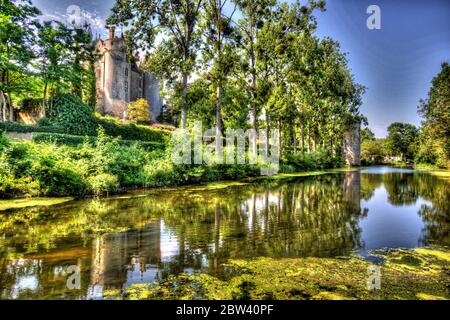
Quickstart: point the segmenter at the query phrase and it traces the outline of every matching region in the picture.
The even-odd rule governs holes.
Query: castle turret
[[[97,112],[122,118],[126,118],[126,114],[129,103],[143,97],[149,101],[149,108],[154,120],[160,113],[162,103],[160,96],[158,79],[141,70],[135,61],[133,57],[129,57],[125,39],[124,37],[115,37],[115,26],[109,26],[109,39],[103,41],[99,39],[96,46],[100,57],[96,64],[95,72],[96,76],[97,102]]]
[[[360,153],[360,123],[358,122],[348,126],[347,130],[344,132],[343,151],[343,157],[346,165],[350,167],[353,166],[361,166]]]

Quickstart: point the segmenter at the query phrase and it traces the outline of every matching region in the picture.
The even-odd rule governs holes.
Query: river
[[[355,253],[370,257],[370,250],[389,248],[411,248],[430,245],[450,246],[450,192],[447,180],[423,172],[385,167],[376,167],[356,171],[332,173],[314,176],[265,181],[223,188],[189,187],[142,191],[104,199],[76,200],[48,207],[36,207],[0,212],[0,299],[101,299],[105,290],[125,288],[135,283],[147,283],[180,273],[209,273],[220,277],[225,261],[236,258],[244,259],[262,256],[278,258],[291,257],[328,257],[345,256]],[[71,265],[80,271],[80,288],[71,289],[67,285],[68,269]]]

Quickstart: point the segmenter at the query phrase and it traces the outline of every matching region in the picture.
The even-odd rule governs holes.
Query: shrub
[[[87,185],[84,175],[86,168],[77,161],[71,158],[68,149],[49,144],[37,144],[30,142],[13,142],[0,154],[1,173],[0,192],[3,196],[8,195],[21,194],[37,194],[41,193],[48,194],[64,195],[68,194],[83,195],[87,190]]]
[[[81,136],[65,134],[51,133],[46,133],[38,132],[33,135],[33,141],[37,143],[46,142],[55,143],[59,145],[63,145],[76,146],[83,143],[87,141],[87,142],[94,143],[96,140],[96,138],[92,136]]]
[[[83,103],[81,99],[76,96],[69,94],[64,94],[53,97],[47,104],[47,115],[49,122],[53,125],[64,128],[64,133],[79,135],[95,135],[97,127],[93,111],[90,107]]]
[[[101,174],[90,177],[88,179],[89,186],[91,191],[93,191],[97,196],[103,194],[107,194],[110,192],[115,191],[119,188],[119,184],[118,177],[114,175],[103,173],[105,174]]]
[[[130,121],[139,122],[148,122],[152,119],[151,118],[149,110],[149,104],[147,100],[143,99],[139,99],[130,103],[128,106],[127,113],[127,117]]]
[[[292,154],[288,155],[287,160],[288,164],[294,165],[296,169],[302,171],[314,170],[318,169],[318,164],[313,154],[307,153],[298,153],[296,154]]]
[[[81,136],[65,134],[51,133],[46,133],[38,132],[33,135],[33,141],[38,143],[42,142],[46,142],[55,143],[59,145],[77,146],[87,142],[93,145],[97,142],[97,137],[91,136]],[[117,140],[120,146],[130,147],[136,145],[147,151],[160,150],[164,149],[165,145],[162,143],[147,141],[121,140]]]
[[[2,151],[9,146],[9,140],[0,130],[0,151]]]
[[[145,178],[146,186],[156,186],[154,187],[163,186],[167,186],[175,184],[180,183],[180,181],[177,176],[175,172],[175,168],[172,162],[167,160],[166,158],[161,158],[152,161],[145,165],[143,169],[144,169]]]
[[[165,130],[158,129],[154,129],[147,126],[132,124],[122,124],[116,119],[105,117],[97,117],[97,122],[104,130],[106,135],[113,137],[120,137],[125,140],[131,140],[150,141],[154,142],[165,143],[170,137],[169,132]]]
[[[76,195],[82,195],[86,193],[88,188],[87,182],[84,176],[86,171],[84,166],[67,156],[68,154],[67,149],[50,144],[33,145],[33,149],[29,151],[32,156],[32,165],[29,171],[30,176],[39,182],[41,188],[45,194],[66,195],[71,194]]]
[[[343,161],[341,157],[337,156],[332,156],[327,152],[321,150],[313,153],[301,153],[291,154],[287,156],[287,164],[294,166],[296,170],[301,171],[306,171],[322,169],[328,169],[340,167],[343,165]]]
[[[29,125],[17,122],[0,122],[0,131],[15,132],[23,133],[34,132],[46,132],[63,133],[64,129],[58,126],[54,125],[50,126],[48,125],[44,126],[36,125]]]

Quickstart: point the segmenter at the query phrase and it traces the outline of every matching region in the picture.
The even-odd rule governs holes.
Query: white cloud
[[[71,25],[75,24],[79,26],[82,26],[86,24],[90,25],[94,35],[97,33],[106,34],[106,30],[105,27],[106,23],[105,19],[98,14],[98,13],[85,10],[81,10],[78,6],[69,6],[66,10],[66,12],[62,13],[57,11],[50,13],[43,11],[43,14],[38,18],[42,21],[47,21],[51,20],[60,22],[66,25]]]

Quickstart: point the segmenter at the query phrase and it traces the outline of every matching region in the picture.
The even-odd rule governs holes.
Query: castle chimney
[[[115,36],[115,26],[110,26],[109,29],[109,36],[110,40],[114,40]]]

